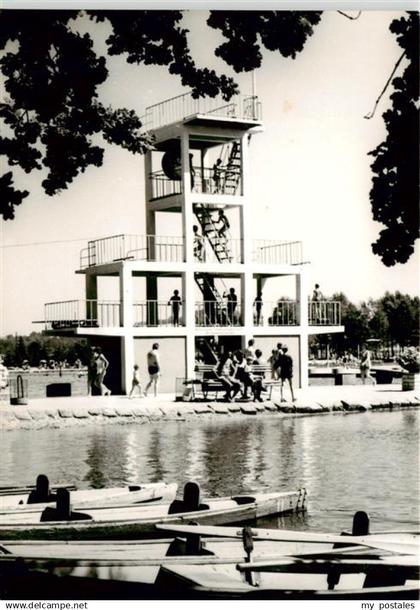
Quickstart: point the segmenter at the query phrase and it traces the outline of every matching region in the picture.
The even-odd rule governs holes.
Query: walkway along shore
[[[125,396],[95,397],[66,397],[31,399],[27,405],[10,406],[4,403],[0,405],[0,431],[9,431],[20,429],[29,429],[58,428],[79,425],[102,424],[145,424],[158,421],[189,421],[199,418],[209,418],[278,417],[296,417],[320,415],[345,415],[350,413],[420,407],[420,393],[416,391],[402,391],[394,385],[370,386],[313,386],[299,391],[296,403],[281,403],[277,391],[273,393],[272,400],[261,403],[239,401],[232,403],[205,401],[197,402],[175,402],[172,394],[162,395],[155,398],[129,399]]]

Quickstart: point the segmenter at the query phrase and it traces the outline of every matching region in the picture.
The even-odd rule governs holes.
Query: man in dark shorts
[[[283,389],[284,381],[288,380],[292,398],[293,403],[296,400],[294,395],[292,382],[293,374],[293,361],[292,357],[288,353],[288,347],[283,345],[281,352],[278,357],[278,368],[280,376],[281,382],[280,392],[281,398],[281,402],[286,402],[283,396]]]
[[[160,375],[160,363],[158,351],[159,345],[157,342],[152,345],[152,350],[149,351],[147,355],[147,361],[148,371],[150,378],[149,382],[146,387],[144,394],[146,396],[149,389],[153,383],[154,389],[154,397],[158,396],[157,395],[158,384]]]

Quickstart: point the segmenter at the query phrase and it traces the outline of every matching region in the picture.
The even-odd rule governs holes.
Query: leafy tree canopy
[[[102,166],[104,149],[93,138],[99,133],[107,142],[118,145],[133,153],[143,153],[153,145],[150,139],[143,131],[140,119],[133,110],[104,107],[99,98],[98,88],[108,77],[106,58],[96,55],[91,35],[77,32],[76,18],[80,15],[80,11],[7,11],[0,13],[0,51],[4,51],[0,63],[8,98],[0,104],[0,118],[1,122],[0,153],[6,156],[10,167],[19,166],[27,173],[45,167],[48,173],[42,184],[46,194],[53,195],[66,187],[89,166]],[[189,51],[187,37],[188,31],[182,27],[182,12],[176,11],[87,11],[89,18],[97,22],[108,21],[113,31],[106,41],[109,55],[124,54],[128,63],[166,66],[169,72],[180,77],[182,84],[191,88],[194,97],[222,95],[227,101],[238,91],[233,79],[209,69],[197,67]],[[320,19],[321,12],[275,12],[257,13],[212,11],[208,21],[211,27],[220,29],[227,41],[214,51],[237,71],[253,69],[261,63],[260,45],[279,52],[286,57],[295,57]],[[0,182],[0,212],[5,220],[14,218],[14,210],[29,193],[13,189],[13,175],[9,171]]]
[[[27,173],[44,168],[49,170],[41,185],[49,196],[67,187],[86,167],[102,165],[104,149],[94,137],[100,135],[109,143],[118,145],[133,153],[143,153],[154,144],[143,131],[140,119],[133,110],[105,107],[99,99],[98,88],[109,76],[105,57],[97,56],[90,34],[77,32],[77,19],[82,13],[78,11],[7,11],[0,14],[0,67],[4,77],[7,99],[0,104],[0,153],[6,156],[10,167],[19,166]],[[383,114],[388,136],[371,154],[374,158],[372,165],[373,181],[370,197],[374,219],[385,225],[372,249],[387,266],[406,262],[413,252],[418,230],[419,159],[418,154],[419,110],[419,58],[418,54],[419,22],[418,12],[412,12],[393,22],[390,27],[407,61],[404,73],[393,79],[392,108]],[[112,32],[106,41],[108,55],[124,55],[128,63],[165,66],[171,74],[179,76],[183,85],[191,88],[193,97],[222,95],[226,101],[239,91],[233,79],[196,65],[188,46],[188,30],[182,27],[182,11],[86,11],[87,16],[95,22],[109,22]],[[294,58],[302,51],[323,13],[314,11],[210,11],[207,25],[220,31],[225,40],[213,52],[237,72],[249,71],[261,66],[263,49],[275,51],[285,57]],[[16,208],[29,193],[14,189],[11,171],[0,179],[0,213],[4,219],[13,219]]]
[[[378,240],[372,246],[373,252],[381,257],[384,264],[388,266],[406,262],[414,251],[414,244],[419,235],[419,153],[418,149],[419,125],[419,13],[411,12],[408,17],[393,21],[390,27],[404,53],[408,63],[402,75],[393,79],[392,108],[383,114],[388,136],[370,155],[374,156],[374,161],[371,166],[373,173],[373,183],[370,196],[373,218],[387,226],[380,233]]]

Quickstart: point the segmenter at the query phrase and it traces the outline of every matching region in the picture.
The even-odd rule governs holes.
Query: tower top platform
[[[147,107],[145,114],[142,118],[144,128],[149,131],[155,130],[177,123],[206,126],[218,126],[235,127],[241,129],[251,129],[262,124],[261,115],[261,104],[256,96],[235,94],[228,102],[220,95],[213,98],[193,98],[190,92],[163,101],[157,104]]]

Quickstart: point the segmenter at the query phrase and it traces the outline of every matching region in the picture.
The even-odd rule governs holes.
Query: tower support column
[[[98,310],[97,305],[97,276],[90,273],[86,273],[85,278],[86,312],[86,316],[88,320],[97,321]]]
[[[134,362],[134,339],[132,334],[126,334],[121,337],[121,384],[123,393],[128,394],[131,388],[131,384],[133,372]]]
[[[249,139],[247,134],[243,134],[240,141],[241,151],[241,187],[243,198],[243,204],[240,209],[242,245],[241,253],[244,266],[241,281],[242,316],[244,327],[244,335],[243,342],[247,342],[253,335],[253,303],[254,301],[253,288],[252,256],[251,258],[252,249],[250,207],[249,157]]]
[[[309,333],[308,314],[308,293],[306,272],[302,269],[295,277],[296,283],[296,296],[298,312],[298,320],[300,325],[301,331],[299,343],[299,361],[300,377],[299,384],[301,388],[308,387],[309,383],[308,368],[308,337]]]
[[[133,329],[133,280],[131,266],[129,263],[123,262],[119,274],[120,298],[120,323],[124,330],[124,334],[121,338],[121,379],[122,391],[127,393],[131,385],[131,381],[134,362],[134,349],[132,329]]]
[[[184,321],[186,328],[186,343],[185,347],[186,357],[186,374],[187,378],[192,378],[194,374],[195,360],[195,343],[194,339],[195,323],[195,290],[194,269],[193,228],[194,222],[192,185],[190,167],[189,133],[186,130],[182,132],[181,141],[181,167],[182,177],[183,199],[182,221],[183,225],[184,247],[185,260],[189,263],[186,271],[182,276],[182,293]]]

